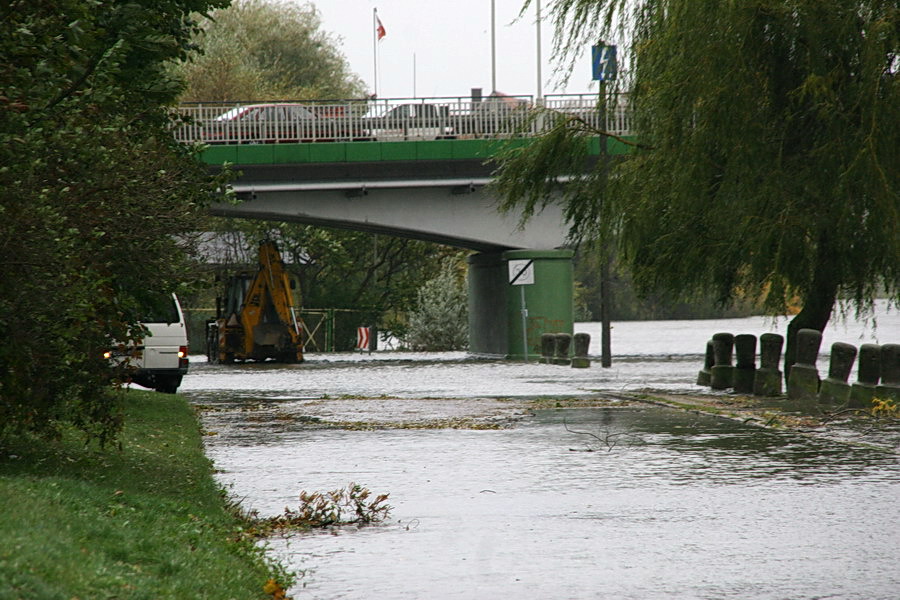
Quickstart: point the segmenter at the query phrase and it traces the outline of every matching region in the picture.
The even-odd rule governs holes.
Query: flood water
[[[574,402],[646,389],[677,393],[701,393],[694,384],[708,337],[716,332],[757,333],[784,328],[759,319],[714,321],[621,323],[613,328],[614,367],[581,369],[557,366],[473,360],[460,353],[422,354],[383,352],[370,355],[310,355],[302,365],[208,365],[195,356],[181,391],[203,410],[206,446],[222,483],[248,508],[270,516],[297,505],[298,493],[339,489],[354,481],[377,493],[389,493],[393,509],[385,525],[301,534],[270,540],[271,553],[301,575],[291,594],[297,598],[501,598],[552,599],[615,598],[894,599],[900,597],[900,461],[895,431],[875,445],[843,442],[838,438],[770,430],[664,408],[615,402],[593,408]],[[900,318],[893,312],[881,314],[876,332],[852,323],[829,332],[822,349],[834,341],[900,343]],[[599,325],[582,323],[575,331],[589,331],[599,344]]]

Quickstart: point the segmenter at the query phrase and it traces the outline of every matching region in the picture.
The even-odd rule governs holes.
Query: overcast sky
[[[378,72],[377,93],[380,98],[454,96],[468,96],[471,88],[480,87],[486,96],[491,90],[491,0],[313,0],[322,17],[324,30],[340,38],[340,47],[354,72],[362,78],[371,93],[376,89],[374,78],[373,9],[377,8],[378,15],[387,34],[378,44]],[[517,19],[524,0],[495,0],[496,20],[496,78],[498,91],[514,95],[538,95],[536,13],[533,5],[522,19]],[[548,17],[550,0],[542,0],[542,94],[591,92],[598,88],[591,80],[590,49],[585,48],[567,87],[559,86],[552,62],[552,25]]]

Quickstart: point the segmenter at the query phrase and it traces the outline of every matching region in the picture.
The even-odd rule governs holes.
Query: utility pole
[[[537,102],[539,105],[543,104],[542,81],[542,70],[541,31],[541,7],[540,0],[536,0],[536,45],[537,67]]]
[[[495,0],[491,0],[491,92],[493,95],[497,90],[496,75],[496,19]]]

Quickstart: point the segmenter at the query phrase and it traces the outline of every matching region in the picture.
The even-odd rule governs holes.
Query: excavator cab
[[[207,353],[209,362],[231,363],[248,360],[260,361],[271,360],[288,363],[303,361],[301,331],[293,304],[292,284],[275,242],[265,241],[260,244],[258,268],[255,272],[240,272],[230,277],[226,283],[224,302],[217,302],[217,318],[207,322]]]

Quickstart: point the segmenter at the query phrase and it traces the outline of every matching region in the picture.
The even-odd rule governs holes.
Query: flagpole
[[[373,36],[373,49],[374,71],[373,85],[374,89],[374,94],[377,99],[378,95],[378,62],[377,29],[377,8],[373,8],[373,22],[372,26]]]

